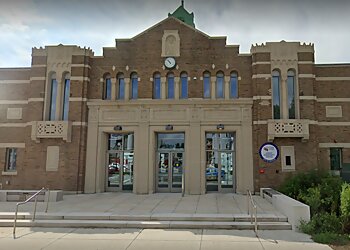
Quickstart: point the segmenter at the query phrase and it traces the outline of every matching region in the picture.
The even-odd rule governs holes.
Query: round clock
[[[167,57],[164,62],[165,67],[169,69],[171,69],[175,67],[176,63],[175,58],[173,57]]]

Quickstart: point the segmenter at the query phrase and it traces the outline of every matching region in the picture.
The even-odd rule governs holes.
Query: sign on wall
[[[270,163],[273,162],[278,159],[279,154],[279,150],[277,146],[275,144],[268,142],[269,143],[265,143],[260,147],[259,152],[260,157],[265,161]]]

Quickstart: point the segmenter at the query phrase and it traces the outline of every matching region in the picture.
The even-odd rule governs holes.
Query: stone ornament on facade
[[[180,55],[180,38],[178,32],[178,30],[164,30],[163,36],[162,39],[162,51],[161,56],[164,57],[179,57]]]

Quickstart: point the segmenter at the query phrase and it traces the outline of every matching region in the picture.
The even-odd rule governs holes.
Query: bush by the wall
[[[328,232],[337,233],[341,233],[342,231],[342,223],[341,219],[334,214],[331,214],[323,212],[324,213],[319,213],[314,215],[308,223],[302,221],[300,227],[301,231],[305,233],[313,235],[314,234],[324,233]]]
[[[348,233],[350,233],[350,184],[346,183],[345,182],[342,186],[342,190],[340,200],[341,198],[341,204],[340,206],[341,214],[343,221],[343,232]]]
[[[341,215],[344,216],[349,217],[350,215],[350,184],[346,183],[345,182],[342,186],[341,199],[341,205],[340,207],[341,211]]]
[[[295,199],[300,199],[301,194],[304,190],[305,193],[308,188],[314,187],[321,183],[321,179],[328,175],[324,172],[322,172],[314,170],[312,171],[299,173],[289,178],[283,183],[279,189],[279,191]]]

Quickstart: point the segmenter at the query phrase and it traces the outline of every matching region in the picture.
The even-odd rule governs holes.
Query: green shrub
[[[339,215],[340,213],[340,195],[342,188],[343,180],[338,176],[328,176],[321,179],[321,183],[319,184],[321,197],[322,205],[320,209],[323,211]]]
[[[279,191],[295,199],[299,199],[302,192],[306,192],[307,189],[316,186],[321,183],[321,179],[324,177],[329,176],[324,172],[322,172],[313,170],[313,171],[299,173],[286,180],[279,189]]]
[[[319,212],[322,205],[321,195],[320,188],[319,186],[315,187],[309,188],[308,187],[307,192],[304,192],[299,195],[300,200],[301,200],[310,206],[311,216]]]
[[[341,219],[336,216],[335,214],[323,213],[319,213],[315,215],[311,218],[310,222],[307,223],[304,221],[301,222],[300,228],[302,232],[312,235],[316,234],[329,232],[334,233],[341,233],[342,229],[342,223]]]
[[[341,199],[341,208],[340,206],[341,214],[342,216],[349,217],[350,215],[350,184],[346,183],[345,182],[342,186]]]
[[[336,233],[333,233],[328,232],[324,233],[321,233],[312,235],[312,239],[316,242],[323,244],[341,245],[345,245],[349,243],[349,236],[345,235],[340,235]]]

